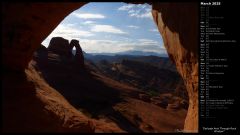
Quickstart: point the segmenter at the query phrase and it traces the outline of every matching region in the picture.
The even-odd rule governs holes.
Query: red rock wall
[[[187,3],[189,4],[183,3],[154,3],[152,13],[155,23],[156,23],[161,34],[163,38],[164,44],[167,50],[169,56],[175,63],[178,71],[183,78],[188,91],[189,99],[189,104],[188,113],[185,122],[184,128],[185,132],[198,132],[198,7],[197,3]]]
[[[39,76],[37,72],[33,67],[34,63],[32,61],[27,69],[23,72],[14,73],[10,72],[5,72],[3,76],[3,106],[2,110],[3,116],[3,132],[94,132],[95,129],[93,121],[70,105],[63,96],[50,86]]]
[[[2,45],[3,69],[11,70],[3,80],[7,82],[2,85],[7,86],[10,80],[12,86],[19,86],[18,88],[14,87],[3,87],[3,93],[9,93],[14,95],[17,90],[20,94],[27,86],[30,95],[26,92],[17,96],[15,99],[28,97],[39,102],[36,106],[42,104],[39,109],[41,113],[44,105],[47,105],[43,99],[40,99],[33,93],[37,90],[29,83],[29,80],[24,79],[26,75],[24,71],[28,66],[28,64],[32,57],[33,53],[40,45],[40,44],[66,16],[76,9],[81,7],[84,3],[38,3],[31,4],[29,3],[2,3]],[[178,70],[182,76],[186,84],[189,96],[190,104],[187,117],[185,123],[185,131],[197,131],[198,127],[198,78],[197,43],[197,20],[198,16],[197,11],[198,8],[196,4],[188,4],[184,5],[172,4],[166,4],[154,3],[153,6],[154,9],[152,13],[162,35],[166,48],[171,59],[175,61]],[[6,114],[10,106],[14,105],[16,111],[21,110],[21,104],[16,100],[9,100],[11,96],[7,96],[5,99],[3,111]],[[6,115],[3,124],[11,125],[15,122],[13,119],[9,120],[10,115]],[[14,81],[15,71],[20,71],[24,75]],[[23,117],[16,112],[14,117],[18,118]],[[32,124],[38,122],[36,121],[32,122],[28,121],[27,127]],[[60,126],[55,126],[51,130],[55,130]],[[24,112],[21,114],[32,112],[29,109],[29,112]],[[26,82],[19,81],[23,79]],[[30,103],[34,105],[35,101]],[[9,76],[10,73],[13,76]],[[36,112],[36,114],[42,114]],[[37,115],[32,118],[36,118]],[[6,126],[5,129],[9,129]],[[28,104],[30,100],[26,103]],[[47,112],[52,112],[48,110]],[[64,112],[63,110],[59,112]],[[47,125],[46,123],[41,123]]]
[[[39,3],[35,2],[33,3],[1,3],[2,9],[2,27],[2,39],[3,51],[2,49],[3,55],[2,53],[3,59],[3,64],[4,68],[18,70],[23,70],[27,67],[28,63],[31,59],[34,51],[39,47],[41,43],[57,26],[66,16],[75,10],[81,7],[85,3],[49,3],[51,2],[45,3]]]

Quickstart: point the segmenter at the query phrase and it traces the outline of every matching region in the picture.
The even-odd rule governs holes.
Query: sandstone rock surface
[[[69,44],[69,42],[68,40],[61,37],[53,37],[50,41],[48,48],[48,50],[61,56],[63,56],[67,58],[72,58],[74,59],[76,64],[81,65],[79,66],[84,67],[84,59],[83,52],[80,45],[78,40],[73,39]],[[76,49],[76,54],[74,55],[72,54],[72,50],[74,46]]]
[[[175,63],[178,71],[181,75],[184,80],[188,92],[189,100],[189,104],[188,113],[185,122],[184,130],[187,132],[198,132],[198,3],[186,3],[182,4],[176,3],[154,3],[152,13],[155,23],[156,23],[161,34],[163,38],[164,44],[169,56]]]
[[[6,72],[3,77],[3,89],[6,90],[3,94],[4,98],[3,113],[3,131],[6,132],[95,132],[94,122],[83,114],[75,109],[72,105],[70,105],[66,99],[59,93],[51,87],[40,77],[36,71],[33,66],[34,63],[30,63],[29,67],[23,72],[16,73]]]
[[[83,2],[61,2],[55,3],[57,2],[39,3],[36,2],[32,3],[20,3],[4,2],[1,4],[2,12],[2,34],[2,45],[3,67],[9,69],[24,71],[32,57],[33,54],[39,46],[42,41],[51,33],[66,16],[75,10],[87,3]]]
[[[50,41],[48,48],[48,50],[56,53],[60,55],[63,55],[69,57],[72,55],[71,51],[68,49],[70,48],[69,41],[61,37],[53,37]]]
[[[80,45],[78,40],[72,39],[74,40],[71,40],[69,47],[70,45],[69,50],[71,52],[72,52],[72,48],[75,47],[76,49],[76,53],[74,57],[75,61],[79,63],[80,65],[80,66],[84,67],[84,59],[83,52]]]

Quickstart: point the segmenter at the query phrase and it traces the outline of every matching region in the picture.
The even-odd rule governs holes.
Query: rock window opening
[[[95,13],[81,12],[77,12],[73,14],[75,20],[81,19],[80,24],[70,23],[60,24],[58,27],[58,34],[48,38],[47,46],[43,41],[43,44],[36,52],[30,64],[30,68],[26,69],[25,75],[32,79],[27,79],[22,76],[18,76],[29,91],[33,92],[28,94],[21,94],[23,91],[18,94],[21,100],[11,100],[12,105],[17,108],[13,102],[19,101],[30,102],[30,99],[37,101],[21,110],[35,109],[28,121],[39,120],[37,116],[41,115],[41,122],[46,124],[39,125],[31,124],[32,129],[46,128],[46,125],[54,125],[48,130],[74,130],[66,123],[81,123],[76,129],[87,131],[93,131],[88,123],[94,122],[96,131],[102,131],[99,125],[107,125],[104,131],[147,132],[169,132],[184,129],[191,131],[197,130],[197,67],[198,66],[195,39],[195,22],[197,15],[196,9],[194,4],[183,4],[153,3],[153,18],[151,19],[151,13],[147,5],[135,4],[126,4],[122,3],[122,5],[112,5],[108,15],[99,11],[107,9],[105,4],[98,12],[96,6],[91,10],[85,11],[95,11]],[[47,5],[33,4],[28,8],[23,4],[11,5],[5,4],[3,11],[6,21],[2,22],[8,26],[15,26],[17,20],[24,20],[20,26],[29,26],[27,30],[17,29],[13,27],[6,27],[3,33],[10,33],[13,28],[16,34],[10,42],[7,41],[9,38],[4,35],[4,44],[11,43],[13,44],[10,48],[15,51],[8,51],[8,47],[4,47],[4,67],[21,70],[25,68],[30,60],[27,56],[31,56],[31,51],[39,45],[38,40],[43,38],[59,21],[69,13],[78,7],[82,9],[86,8],[88,4],[80,3],[56,6],[51,4]],[[159,91],[170,92],[173,84],[181,86],[181,83],[169,77],[177,74],[172,71],[168,71],[172,68],[162,69],[165,72],[160,72],[161,76],[151,78],[149,75],[155,73],[156,70],[148,70],[156,67],[151,67],[149,63],[141,63],[146,56],[141,56],[140,61],[126,60],[112,63],[108,61],[100,62],[101,66],[90,62],[86,55],[91,53],[95,56],[101,53],[118,53],[126,51],[132,51],[136,49],[135,53],[139,54],[143,50],[149,53],[149,49],[157,44],[151,37],[158,34],[160,38],[158,30],[168,34],[163,36],[167,50],[176,64],[179,72],[184,77],[190,98],[189,107],[187,106],[188,102],[184,102],[176,93],[156,93],[153,87],[156,83],[166,87]],[[137,25],[126,25],[127,19],[123,21],[117,21],[110,17],[113,10],[119,13],[118,18],[125,17],[132,18],[131,22],[135,20],[139,23],[145,23],[141,26]],[[4,111],[6,116],[7,112],[11,112],[9,116],[14,116],[15,121],[22,121],[21,118],[25,118],[26,113],[19,111],[11,111],[5,106]],[[157,22],[158,28],[154,29],[145,28],[149,23],[144,22],[144,19],[149,19],[153,22]],[[7,18],[12,15],[10,9],[23,10],[27,12],[17,12],[24,15]],[[132,39],[139,42],[131,41],[132,36],[141,34],[141,32],[131,33],[139,29],[144,28],[144,36]],[[34,20],[34,24],[45,23],[41,26],[43,31],[39,35],[39,29],[30,24]],[[29,127],[29,121],[24,124],[16,124],[19,130],[22,127]],[[64,117],[64,127],[58,126],[63,124],[54,118],[61,118]],[[15,127],[11,125],[11,117],[4,117],[8,121],[10,129]],[[12,87],[4,86],[6,92],[11,93]],[[24,39],[31,41],[26,47],[23,43]],[[164,58],[160,63],[163,65],[169,66]],[[136,86],[147,83],[148,85],[140,89]],[[76,47],[76,55],[72,55],[72,48]],[[21,46],[30,48],[23,53]],[[179,16],[174,15],[171,11],[178,11]],[[49,114],[55,116],[48,122]],[[48,106],[43,113],[42,105]],[[110,23],[104,22],[104,19],[110,19]],[[109,49],[108,44],[113,44],[114,46]],[[8,57],[12,54],[20,57]],[[159,81],[159,77],[164,77],[163,81]],[[147,34],[148,30],[156,33]],[[39,72],[41,79],[36,79]],[[104,37],[96,39],[100,34]],[[188,95],[180,92],[180,96]],[[29,34],[29,28],[32,32],[31,37]],[[136,67],[141,67],[137,70],[132,70]],[[72,108],[67,102],[68,102],[76,108]],[[70,117],[65,116],[75,116],[74,120]],[[79,29],[72,28],[79,25]],[[42,85],[32,85],[39,84],[42,79]],[[188,114],[186,120],[185,119],[188,108]],[[118,78],[111,78],[112,72],[114,77]],[[159,97],[158,94],[165,94]],[[175,83],[165,83],[170,81]],[[49,14],[43,14],[50,11]],[[164,49],[159,46],[158,49]],[[143,74],[148,77],[142,77]],[[80,34],[81,38],[77,38]],[[105,71],[101,71],[101,67]],[[60,94],[56,93],[56,89]],[[80,114],[84,112],[84,116]],[[73,56],[74,60],[70,59]],[[44,96],[46,93],[48,97]],[[178,113],[178,115],[171,115]]]

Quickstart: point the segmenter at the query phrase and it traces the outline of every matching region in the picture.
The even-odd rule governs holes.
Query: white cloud
[[[138,8],[142,8],[142,9],[146,8],[146,5],[144,4],[138,4],[136,5]]]
[[[154,32],[159,32],[158,29],[149,29],[149,31]]]
[[[152,18],[152,16],[151,12],[147,12],[143,13],[133,13],[129,14],[129,16],[139,18]]]
[[[84,24],[94,24],[96,22],[92,21],[85,21]]]
[[[74,28],[68,26],[63,24],[61,24],[50,34],[53,35],[58,35],[64,37],[64,36],[67,37],[77,37],[75,36],[80,37],[86,37],[93,36],[94,34],[88,31],[81,30]]]
[[[156,41],[151,39],[145,39],[129,40],[127,37],[126,40],[122,39],[114,40],[100,40],[96,39],[96,40],[85,39],[81,39],[80,42],[81,47],[82,45],[83,50],[89,53],[103,53],[101,52],[110,53],[108,52],[114,53],[119,52],[133,50],[146,51],[150,52],[148,51],[159,53],[166,54],[166,52],[165,48]]]
[[[134,46],[133,50],[136,50],[148,52],[153,52],[163,54],[167,54],[166,50],[165,49],[165,48],[160,47],[162,46],[152,45],[142,45],[138,46]]]
[[[56,27],[58,28],[55,28],[53,32],[42,42],[43,45],[48,46],[48,44],[52,37],[62,37],[69,40],[82,38],[83,37],[89,37],[94,35],[94,34],[88,31],[80,30],[72,27],[72,25],[66,24],[61,24]]]
[[[140,27],[138,26],[131,25],[127,26],[127,27],[135,29],[138,29]]]
[[[166,50],[163,45],[161,45],[158,41],[150,39],[146,39],[142,38],[144,39],[138,39],[135,41],[133,41],[124,45],[124,47],[129,48],[133,49],[131,50],[136,50],[150,52],[154,52],[162,54],[167,54],[166,51]]]
[[[127,34],[127,33],[118,28],[115,27],[111,25],[96,25],[92,27],[91,30],[93,32],[104,32],[108,33],[121,34]]]
[[[130,14],[137,12],[136,11],[132,9],[127,12]]]
[[[149,39],[138,39],[139,43],[139,45],[159,45],[158,41],[153,40]]]
[[[142,18],[148,18],[152,19],[151,8],[151,6],[147,4],[136,4],[138,5],[131,4],[127,4],[129,5],[125,5],[118,8],[118,10],[123,11],[127,11],[129,16],[131,17]]]
[[[114,53],[118,52],[127,51],[133,48],[131,47],[133,46],[123,46],[128,44],[127,42],[125,43],[121,41],[111,40],[96,40],[82,39],[81,41],[80,39],[80,44],[84,51],[85,51],[89,53],[99,53],[106,52],[110,53],[108,52]]]
[[[105,16],[101,14],[97,14],[85,13],[73,13],[73,15],[79,18],[86,19],[104,19],[105,17]]]
[[[147,42],[154,41],[156,40],[142,38],[143,39],[138,39],[139,42]]]
[[[149,7],[147,8],[145,8],[146,13],[147,12],[151,12],[153,10]]]
[[[67,27],[71,27],[76,26],[77,23],[70,23],[66,24]]]
[[[125,5],[118,8],[118,10],[120,10],[125,11],[130,9],[134,7],[136,5],[132,4],[127,4],[129,5]]]

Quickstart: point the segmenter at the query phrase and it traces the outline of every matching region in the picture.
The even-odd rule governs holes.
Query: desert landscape
[[[177,130],[182,131],[188,107],[188,97],[186,93],[186,89],[181,78],[176,71],[170,71],[165,68],[163,64],[159,65],[160,69],[145,63],[136,61],[130,61],[122,60],[121,65],[107,65],[101,62],[96,65],[89,60],[84,59],[81,47],[77,47],[76,51],[81,53],[71,54],[72,46],[67,42],[63,42],[67,40],[60,37],[55,37],[50,42],[49,49],[42,46],[35,52],[34,57],[31,63],[33,67],[40,75],[50,86],[60,93],[78,110],[82,112],[90,119],[97,121],[105,121],[105,123],[112,123],[123,132],[174,132]],[[118,68],[118,73],[111,72],[111,68]],[[150,66],[148,67],[135,64],[136,62]],[[129,72],[133,72],[133,70],[138,70],[133,74],[129,74]],[[83,60],[86,64],[81,64]],[[142,89],[147,86],[150,88]],[[78,43],[74,46],[80,46]],[[132,78],[139,76],[141,78]],[[118,75],[120,71],[122,75]],[[135,84],[130,83],[135,81]],[[160,71],[159,75],[157,71]],[[152,79],[152,81],[146,81]],[[164,83],[163,80],[167,80]],[[153,90],[155,87],[156,91]]]

